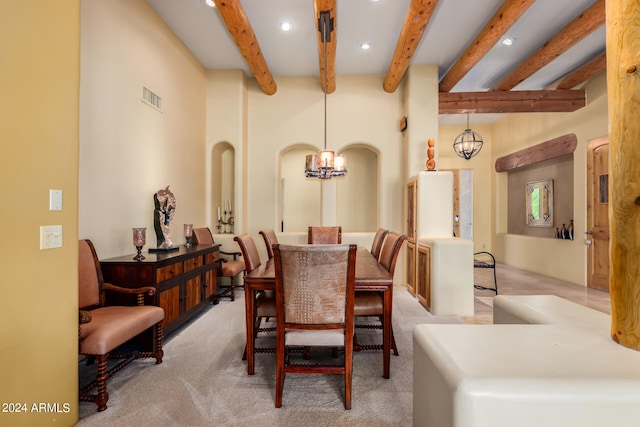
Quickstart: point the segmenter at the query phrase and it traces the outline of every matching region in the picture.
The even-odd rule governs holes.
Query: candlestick
[[[141,254],[142,247],[146,244],[146,228],[132,228],[133,234],[133,243],[137,250],[137,255],[133,259],[137,261],[140,261],[146,258]]]
[[[184,224],[184,235],[186,239],[186,242],[185,247],[190,247],[191,245],[190,241],[191,239],[193,228],[193,224]]]

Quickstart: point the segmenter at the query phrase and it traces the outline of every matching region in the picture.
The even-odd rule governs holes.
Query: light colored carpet
[[[243,291],[238,292],[235,302],[223,301],[209,309],[169,337],[164,346],[165,356],[162,365],[155,365],[153,359],[135,361],[112,378],[108,384],[110,398],[106,412],[96,413],[96,404],[80,402],[78,426],[276,426],[410,426],[412,422],[412,332],[415,325],[422,323],[464,323],[458,316],[432,316],[403,286],[394,288],[393,326],[400,357],[391,356],[391,379],[382,379],[382,351],[354,352],[354,363],[352,409],[346,412],[343,405],[343,377],[338,375],[287,375],[284,389],[283,408],[274,408],[275,354],[256,354],[256,374],[247,376],[246,363],[241,360],[245,340]],[[381,339],[381,331],[358,329],[357,334],[361,342]]]

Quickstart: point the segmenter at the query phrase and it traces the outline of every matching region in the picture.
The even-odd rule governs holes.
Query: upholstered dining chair
[[[342,244],[342,230],[341,226],[308,226],[308,244]]]
[[[259,293],[256,297],[255,311],[253,315],[255,324],[254,329],[255,333],[253,337],[254,343],[258,333],[274,332],[276,327],[260,327],[263,320],[276,319],[275,295],[275,291],[265,291]],[[253,238],[250,234],[242,234],[234,238],[240,248],[245,264],[246,273],[248,274],[261,265],[258,249]],[[266,347],[256,348],[254,344],[254,353],[271,353],[275,352],[275,348],[264,348]],[[246,361],[246,344],[242,359]]]
[[[123,288],[104,282],[100,264],[94,246],[90,240],[80,240],[78,256],[78,291],[79,319],[79,354],[89,356],[88,362],[95,360],[97,364],[96,379],[79,390],[79,401],[94,402],[98,407],[98,412],[106,410],[109,397],[107,390],[107,381],[117,372],[135,359],[144,358],[156,358],[156,364],[162,363],[163,353],[163,328],[164,310],[158,306],[144,305],[144,295],[155,295],[156,289],[150,286],[135,288]],[[153,329],[151,351],[124,351],[121,345],[151,328]],[[105,306],[105,291],[116,292],[134,297],[134,305]],[[107,364],[109,358],[121,360],[108,370]],[[98,394],[89,394],[95,387]]]
[[[379,259],[380,252],[385,238],[390,231],[383,228],[379,228],[374,236],[370,252],[377,259]]]
[[[381,329],[384,322],[384,298],[382,292],[376,291],[367,291],[363,292],[358,292],[355,297],[355,307],[354,311],[356,317],[377,317],[380,321],[380,325],[376,325],[375,329]],[[384,240],[379,257],[379,261],[382,265],[393,277],[396,263],[400,250],[408,236],[394,232],[389,232]],[[356,351],[365,350],[377,350],[382,349],[382,345],[370,345],[356,346]],[[399,355],[392,328],[391,333],[391,346],[396,356]],[[364,327],[369,328],[369,325],[356,325],[356,327]]]
[[[245,261],[237,259],[241,254],[240,252],[232,252],[218,251],[226,257],[221,259],[219,272],[217,280],[218,284],[218,291],[215,295],[213,303],[217,303],[218,298],[224,297],[228,297],[231,301],[235,301],[235,290],[236,284],[239,280],[239,276],[245,274]],[[214,245],[213,235],[208,227],[193,228],[193,238],[196,244],[207,244]],[[229,279],[230,285],[223,290],[221,285],[225,279]]]
[[[263,239],[264,240],[268,256],[269,259],[273,258],[273,251],[272,246],[279,243],[276,233],[273,229],[264,230],[259,232]]]
[[[287,373],[344,374],[344,409],[351,409],[352,383],[353,334],[354,328],[353,308],[354,298],[356,245],[280,245],[274,246],[274,259],[276,286],[277,327],[276,336],[276,388],[275,407],[281,408],[285,376]],[[295,363],[289,351],[291,347],[317,347],[344,348],[344,356],[341,364],[323,364]]]

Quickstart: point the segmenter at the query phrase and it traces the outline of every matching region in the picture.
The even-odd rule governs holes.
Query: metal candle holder
[[[234,217],[231,210],[224,210],[223,215],[218,218],[217,227],[218,234],[234,234]]]

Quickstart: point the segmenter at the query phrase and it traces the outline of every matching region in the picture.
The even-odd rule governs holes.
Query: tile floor
[[[497,264],[496,270],[499,294],[510,295],[524,295],[547,294],[556,295],[580,304],[596,309],[610,315],[610,300],[608,292],[581,286],[502,264]],[[475,317],[462,317],[466,323],[483,324],[492,324],[492,300],[495,293],[491,291],[475,289]],[[493,273],[491,269],[474,269],[475,284],[487,287],[493,287]]]

